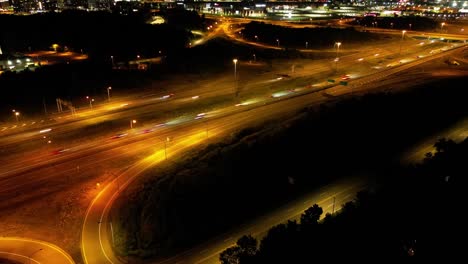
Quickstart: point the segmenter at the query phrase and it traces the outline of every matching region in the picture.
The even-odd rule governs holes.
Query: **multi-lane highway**
[[[39,264],[43,263],[54,264],[73,264],[75,263],[71,257],[67,253],[57,246],[47,242],[25,238],[17,237],[0,237],[0,259],[11,260],[20,263],[34,263]]]
[[[17,148],[21,150],[8,156],[5,150],[1,158],[0,177],[0,210],[8,210],[41,199],[47,193],[59,192],[65,185],[89,183],[95,178],[103,179],[98,174],[109,167],[122,168],[116,176],[104,178],[92,194],[96,194],[85,213],[81,236],[81,250],[85,263],[120,263],[119,259],[113,254],[110,236],[111,228],[108,213],[114,199],[128,184],[146,170],[162,162],[180,158],[185,151],[208,141],[214,141],[227,134],[268,119],[286,116],[305,106],[326,101],[331,96],[349,93],[353,90],[364,90],[367,84],[389,78],[394,74],[445,55],[463,45],[415,40],[404,40],[405,47],[400,56],[396,56],[402,43],[400,41],[378,46],[363,46],[361,50],[344,51],[338,62],[328,59],[305,62],[301,61],[302,67],[293,71],[281,69],[265,74],[256,74],[254,65],[239,60],[239,78],[247,82],[239,97],[234,99],[234,78],[224,76],[199,86],[170,89],[163,93],[141,97],[127,97],[83,111],[74,116],[61,116],[56,118],[54,123],[37,122],[31,127],[25,127],[20,130],[6,129],[0,133],[0,146],[5,149]],[[196,260],[212,260],[215,253],[232,243],[234,238],[224,238],[225,242],[208,249],[193,250],[188,252],[203,252]],[[102,123],[112,121],[111,131],[103,132],[96,136],[85,134],[90,125]],[[209,37],[213,37],[224,34],[238,39],[230,30],[230,22],[221,24]],[[194,254],[184,253],[175,259],[189,263],[194,259]],[[342,202],[352,198],[343,185],[339,190],[347,193]],[[284,78],[277,75],[286,72],[292,77]],[[132,120],[138,120],[133,129],[129,128]],[[341,81],[347,81],[348,86],[337,85]],[[313,199],[318,202],[329,202],[330,195],[327,200]],[[47,143],[47,138],[52,138],[54,143]],[[273,223],[286,218],[278,217]],[[257,235],[263,230],[256,230]]]

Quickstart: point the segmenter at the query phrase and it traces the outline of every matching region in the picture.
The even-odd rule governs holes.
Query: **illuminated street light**
[[[90,96],[86,96],[86,99],[89,100],[90,108],[93,108],[92,103],[93,101],[94,103],[94,99],[89,97]]]
[[[279,47],[280,47],[280,43],[279,39],[276,39],[277,45]]]
[[[308,49],[308,42],[306,40],[305,44],[305,48]]]
[[[237,59],[233,59],[234,67],[234,75],[236,81],[237,79],[237,64],[238,60]]]
[[[13,109],[12,112],[13,112],[16,119],[16,122],[20,121],[18,119],[18,118],[20,114],[20,112],[17,112],[17,111]]]
[[[167,142],[171,141],[170,140],[169,137],[166,137],[166,140],[164,142],[164,146],[165,160],[167,160]]]
[[[31,254],[28,256],[29,260],[29,263],[31,263],[31,259],[33,255],[43,250],[41,247],[40,249],[39,249],[35,251]]]
[[[112,88],[110,85],[107,89],[108,99],[109,102],[110,100],[110,90],[112,90]]]
[[[130,123],[130,128],[133,129],[133,124],[136,124],[137,121],[135,120],[131,120]]]
[[[445,24],[445,22],[442,22],[441,25],[441,31],[442,31]]]
[[[238,61],[237,59],[233,59],[234,67],[234,79],[235,83],[234,86],[236,93],[236,97],[238,96],[237,83],[237,61]]]
[[[404,38],[405,32],[406,34],[406,30],[403,30],[402,33],[402,35],[400,43],[399,56],[401,54],[402,44]]]
[[[113,68],[114,66],[114,57],[112,56],[110,56],[112,64]]]
[[[337,64],[338,66],[339,54],[339,49],[341,45],[341,42],[335,42],[336,50],[336,57],[335,61],[336,71],[338,71],[338,67]]]

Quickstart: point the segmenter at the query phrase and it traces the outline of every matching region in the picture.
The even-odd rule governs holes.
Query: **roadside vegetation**
[[[218,143],[208,146],[204,150],[187,152],[175,166],[158,168],[150,172],[146,180],[134,186],[132,191],[126,194],[125,202],[116,204],[113,221],[116,234],[116,245],[120,254],[142,257],[165,256],[191,246],[280,205],[300,195],[334,179],[360,173],[378,175],[376,181],[383,180],[399,163],[397,156],[409,146],[451,124],[468,114],[468,108],[465,102],[466,91],[455,85],[460,79],[450,81],[441,80],[399,94],[383,93],[366,95],[362,97],[330,103],[301,111],[286,122],[273,121],[240,131]]]
[[[316,204],[305,211],[301,216],[300,222],[292,221],[272,227],[260,241],[249,235],[245,235],[238,240],[236,245],[222,252],[219,259],[222,264],[277,263],[302,263],[315,253],[321,253],[319,258],[337,262],[345,256],[347,260],[365,260],[415,258],[419,259],[433,257],[454,260],[461,254],[459,243],[451,238],[456,236],[464,220],[456,218],[454,212],[464,205],[461,198],[466,181],[466,163],[468,159],[468,138],[459,143],[443,138],[434,143],[435,153],[428,153],[422,163],[408,167],[398,168],[387,174],[383,180],[380,189],[359,192],[355,200],[344,204],[341,211],[332,215],[328,214],[323,217],[323,210]],[[416,235],[427,231],[431,232],[431,236],[421,237]],[[435,210],[440,217],[434,215]]]

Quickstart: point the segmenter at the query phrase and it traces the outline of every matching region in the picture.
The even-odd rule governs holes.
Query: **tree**
[[[446,152],[456,147],[456,143],[452,140],[451,139],[447,140],[446,138],[440,138],[434,145],[435,149],[436,147],[437,152]]]
[[[254,256],[257,252],[257,240],[250,235],[244,235],[238,240],[236,245],[227,249],[220,254],[220,262],[223,264],[239,264],[244,260]]]
[[[256,254],[257,250],[257,240],[250,235],[243,235],[237,242],[237,246],[239,246],[241,253],[242,256],[252,256]]]
[[[301,225],[306,226],[310,225],[317,224],[319,219],[323,212],[323,209],[316,204],[314,204],[314,205],[306,210],[301,216]]]
[[[222,264],[239,264],[240,262],[240,247],[236,245],[225,250],[220,254],[220,258],[219,259],[221,263]]]

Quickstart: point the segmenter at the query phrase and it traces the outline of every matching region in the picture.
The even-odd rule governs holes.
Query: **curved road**
[[[0,258],[15,261],[22,263],[27,263],[25,262],[40,264],[40,263],[49,264],[73,264],[75,263],[71,257],[63,250],[56,245],[46,242],[32,239],[16,237],[0,237]]]

